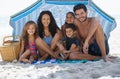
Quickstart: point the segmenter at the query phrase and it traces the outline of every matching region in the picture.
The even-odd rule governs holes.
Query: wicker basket
[[[13,41],[13,36],[5,36],[3,39],[3,46],[0,47],[0,51],[1,55],[3,61],[7,61],[10,62],[14,60],[18,60],[18,54],[20,49],[20,39],[19,36],[15,36],[19,39],[18,41]]]

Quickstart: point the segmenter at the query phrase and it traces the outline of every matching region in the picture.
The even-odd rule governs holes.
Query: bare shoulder
[[[93,17],[91,18],[93,22],[98,23],[100,22],[98,18],[97,17]]]
[[[78,19],[75,18],[73,24],[77,27],[81,24]]]
[[[89,17],[89,21],[94,25],[96,25],[100,24],[100,22],[98,18],[96,17],[91,17],[90,19]]]
[[[64,24],[60,27],[63,28],[65,27],[65,24]]]
[[[57,33],[61,33],[61,29],[57,29]]]
[[[36,41],[41,40],[40,36],[37,36],[36,39]]]

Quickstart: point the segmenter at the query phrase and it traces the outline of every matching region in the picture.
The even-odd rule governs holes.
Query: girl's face
[[[66,36],[72,38],[74,36],[74,32],[73,29],[69,28],[66,28]]]
[[[66,23],[71,24],[69,23],[73,23],[74,19],[74,16],[73,15],[69,13],[69,14],[66,15]]]
[[[34,35],[34,34],[36,30],[35,26],[36,25],[32,24],[28,27],[27,32],[29,35]]]
[[[50,23],[50,16],[48,14],[44,14],[42,17],[42,23],[44,27],[48,27]]]

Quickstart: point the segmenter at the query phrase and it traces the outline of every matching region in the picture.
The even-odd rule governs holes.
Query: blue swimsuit
[[[44,36],[43,40],[50,46],[52,39],[53,39],[52,36],[46,37]]]

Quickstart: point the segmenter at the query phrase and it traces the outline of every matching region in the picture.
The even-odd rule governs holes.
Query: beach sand
[[[105,62],[102,60],[93,62],[81,63],[73,63],[55,64],[49,64],[51,63],[45,64],[33,65],[29,64],[25,64],[14,61],[10,63],[8,62],[2,61],[1,57],[0,60],[0,79],[120,79],[120,46],[120,37],[119,39],[120,31],[120,23],[119,23],[116,28],[115,30],[111,32],[111,35],[109,39],[110,51],[110,55],[118,57],[114,59],[113,62]],[[2,45],[2,41],[3,37],[8,35],[12,35],[12,28],[7,24],[3,21],[2,20],[3,25],[5,25],[0,27],[0,45]],[[119,18],[118,20],[117,18],[117,23],[120,22]],[[7,21],[10,21],[8,20],[10,19],[6,18]]]

